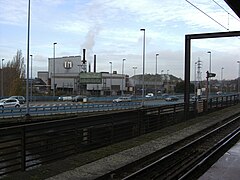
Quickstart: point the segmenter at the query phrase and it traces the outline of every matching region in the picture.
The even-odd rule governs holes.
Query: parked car
[[[179,98],[176,96],[169,96],[165,98],[165,101],[177,101]]]
[[[24,104],[26,100],[25,99],[23,96],[12,96],[8,98],[11,99],[17,99],[18,100],[20,104]]]
[[[196,96],[195,95],[191,97],[192,101],[197,101],[201,100],[201,96],[200,95]]]
[[[85,96],[78,95],[72,98],[72,102],[87,102],[87,97]]]
[[[57,99],[60,101],[72,101],[72,96],[61,96]]]
[[[163,100],[164,99],[170,96],[168,95],[170,94],[165,93],[163,94],[162,95]]]
[[[0,108],[15,107],[16,108],[20,107],[20,104],[18,100],[13,98],[8,98],[10,99],[4,99],[0,100]]]
[[[154,94],[152,93],[148,93],[145,97],[149,98],[154,96]]]
[[[131,102],[131,97],[120,97],[116,99],[113,99],[113,103],[126,102]]]
[[[218,95],[222,95],[222,91],[219,91],[215,93]]]

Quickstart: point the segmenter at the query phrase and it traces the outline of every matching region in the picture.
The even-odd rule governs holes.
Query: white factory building
[[[83,52],[83,58],[80,56],[68,56],[64,57],[48,58],[48,71],[46,72],[42,71],[38,72],[38,78],[42,79],[46,84],[50,88],[48,88],[51,93],[54,89],[54,82],[55,84],[55,90],[56,94],[66,94],[66,93],[70,94],[93,95],[117,95],[130,90],[126,87],[129,87],[129,76],[127,75],[119,74],[115,71],[111,73],[112,72],[96,72],[96,55],[94,55],[94,65],[93,72],[90,72],[91,66],[89,64],[87,68],[87,62],[85,59],[85,49]]]

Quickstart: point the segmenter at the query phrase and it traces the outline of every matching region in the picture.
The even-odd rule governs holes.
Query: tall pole
[[[168,75],[169,70],[167,70],[167,94],[169,90],[169,86],[168,88],[169,84],[168,86],[169,81],[168,83],[169,73]]]
[[[30,55],[31,59],[31,93],[30,91],[31,102],[33,100],[32,95],[33,88],[33,84],[32,71],[32,56],[34,55]]]
[[[108,62],[110,63],[110,97],[112,94],[112,62]]]
[[[211,73],[211,57],[212,59],[211,55],[211,51],[206,52],[209,53],[209,73]],[[210,93],[208,93],[210,97],[211,89],[211,78],[210,76],[208,84],[209,86],[209,90],[208,88],[209,92]]]
[[[1,75],[1,96],[3,97],[4,96],[4,92],[2,91],[4,91],[3,86],[4,82],[3,84],[3,75],[4,77],[3,68],[3,63],[4,59],[2,59],[2,61],[1,68],[2,66]]]
[[[55,45],[58,43],[54,42],[53,45],[53,100],[55,100],[55,87],[56,89],[55,80]]]
[[[240,61],[237,61],[238,65],[239,63],[238,74],[238,93],[240,93]]]
[[[134,95],[136,95],[136,91],[135,80],[135,76],[137,67],[133,67],[134,72],[133,76],[134,74]]]
[[[224,68],[222,66],[221,71],[221,92],[223,92],[223,72]]]
[[[31,115],[29,113],[29,48],[30,44],[29,46],[30,42],[30,0],[28,2],[28,23],[27,27],[28,25],[27,34],[27,74],[26,89],[26,116],[27,116]]]
[[[123,59],[122,62],[122,88],[121,95],[125,94],[123,93],[123,89],[124,83],[123,82],[125,78],[124,77],[124,61],[127,59]]]
[[[140,29],[140,31],[143,31],[143,53],[142,51],[143,55],[143,58],[142,56],[143,60],[143,68],[142,83],[142,106],[144,106],[144,101],[145,87],[145,82],[144,78],[145,74],[145,29]]]
[[[155,76],[155,96],[157,96],[157,58],[159,55],[160,54],[156,54],[156,65],[155,69],[156,67]]]

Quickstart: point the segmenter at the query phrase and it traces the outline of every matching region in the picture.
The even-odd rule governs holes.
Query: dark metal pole
[[[190,96],[189,98],[190,94],[190,62],[191,46],[191,37],[189,35],[185,35],[185,83],[184,100],[185,104],[184,109],[184,115],[185,119],[189,119],[189,102]]]

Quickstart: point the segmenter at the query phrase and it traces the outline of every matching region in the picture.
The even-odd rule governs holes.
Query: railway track
[[[195,179],[199,177],[220,157],[234,144],[240,139],[240,115],[238,115],[224,120],[217,124],[197,133],[174,144],[139,160],[114,171],[107,174],[97,179],[122,179],[126,180],[131,179],[176,179]]]

